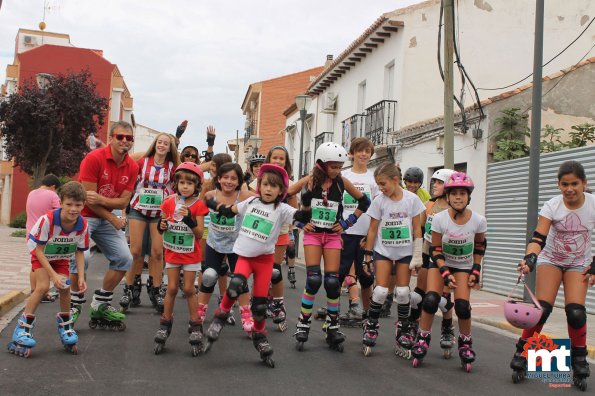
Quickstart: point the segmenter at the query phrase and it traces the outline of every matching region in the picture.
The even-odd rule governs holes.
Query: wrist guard
[[[439,270],[442,277],[445,285],[448,286],[451,281],[449,280],[449,276],[451,276],[451,273],[448,268],[445,265],[441,267],[440,266]]]
[[[472,267],[471,274],[476,276],[475,283],[479,284],[478,283],[480,282],[481,270],[481,265],[476,263],[474,263]]]
[[[208,146],[210,147],[214,146],[214,142],[215,142],[216,135],[207,134],[207,138],[206,141]]]
[[[207,208],[214,210],[212,211],[217,211],[218,202],[214,199],[216,198],[211,198],[207,200],[206,199],[206,204]]]
[[[537,256],[535,253],[531,253],[524,256],[524,258],[525,262],[531,272],[535,269],[536,264],[537,260]]]
[[[188,216],[183,217],[182,222],[187,225],[190,229],[197,227],[197,223],[195,219],[191,216],[191,214],[186,215]]]

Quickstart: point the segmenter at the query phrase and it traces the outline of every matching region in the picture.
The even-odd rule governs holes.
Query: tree
[[[500,111],[503,115],[495,120],[495,124],[501,126],[496,135],[496,142],[497,148],[494,154],[494,161],[500,161],[526,157],[529,153],[529,148],[525,142],[525,138],[530,136],[523,114],[519,114],[519,108],[511,108]]]
[[[96,134],[99,127],[103,125],[106,112],[108,108],[108,100],[98,95],[95,84],[92,80],[89,70],[76,73],[70,72],[63,75],[52,76],[46,75],[47,84],[38,84],[33,81],[26,81],[19,91],[9,96],[7,100],[0,104],[0,133],[5,139],[6,152],[22,170],[33,177],[33,187],[38,187],[45,173],[53,173],[59,176],[72,176],[78,171],[80,163],[88,151],[85,141],[90,132]]]
[[[562,142],[560,137],[564,130],[563,128],[556,128],[548,124],[542,129],[542,139],[540,143],[540,152],[543,153],[553,152],[561,150],[566,147],[566,143]]]
[[[579,147],[583,147],[587,145],[587,143],[594,142],[595,140],[595,125],[588,123],[584,123],[577,125],[571,126],[572,131],[569,133],[572,141],[567,145],[571,148]]]

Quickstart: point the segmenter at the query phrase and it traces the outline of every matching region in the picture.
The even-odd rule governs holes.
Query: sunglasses
[[[196,159],[197,157],[197,155],[192,153],[186,153],[181,156],[185,157],[192,158]]]
[[[119,134],[114,134],[113,136],[119,141],[126,139],[127,142],[134,142],[134,137],[133,135]]]

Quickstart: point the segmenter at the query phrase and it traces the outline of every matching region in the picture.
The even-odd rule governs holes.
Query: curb
[[[30,294],[30,290],[31,289],[27,288],[20,291],[12,291],[0,297],[0,316],[4,315],[17,305],[26,299]]]

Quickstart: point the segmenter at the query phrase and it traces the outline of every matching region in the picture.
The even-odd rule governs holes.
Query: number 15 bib
[[[381,235],[381,241],[384,246],[392,247],[409,245],[412,243],[410,221],[410,217],[405,217],[398,219],[382,220],[380,229]]]
[[[163,241],[163,246],[170,251],[177,253],[192,253],[194,250],[194,235],[191,229],[185,224],[181,222],[168,222],[168,227],[164,234]]]

